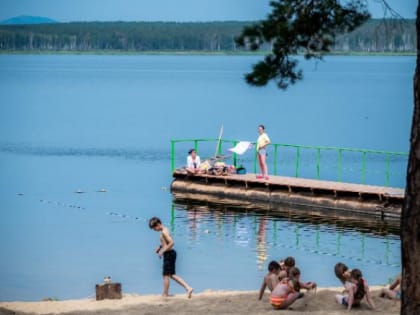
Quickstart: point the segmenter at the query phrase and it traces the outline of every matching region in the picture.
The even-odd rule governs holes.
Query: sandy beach
[[[331,315],[348,314],[347,310],[342,306],[335,303],[333,298],[335,294],[341,292],[341,288],[318,288],[316,292],[312,291],[305,293],[305,297],[292,304],[291,309],[278,311],[272,309],[268,301],[269,293],[265,293],[262,301],[258,301],[258,292],[242,291],[206,291],[194,294],[192,299],[188,299],[185,295],[176,295],[169,298],[163,298],[157,295],[124,294],[122,299],[97,301],[93,299],[29,302],[0,302],[0,314],[16,315],[31,314],[89,314],[94,315],[113,314],[117,315],[187,314],[262,314],[280,312],[285,315],[296,314],[322,314]],[[370,310],[364,300],[361,306],[352,309],[351,313],[362,315],[375,313],[382,314],[399,314],[400,308],[400,302],[379,298],[380,287],[371,288],[376,310]]]

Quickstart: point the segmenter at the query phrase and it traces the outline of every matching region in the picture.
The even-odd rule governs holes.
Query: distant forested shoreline
[[[187,23],[165,22],[86,22],[16,25],[0,25],[0,52],[11,52],[15,51],[26,52],[123,52],[131,53],[168,51],[179,52],[214,52],[237,53],[244,52],[244,48],[238,48],[234,39],[240,34],[244,26],[250,25],[254,22],[225,21],[227,22],[201,22]],[[416,39],[415,20],[386,20],[372,19],[351,33],[338,36],[331,51],[339,53],[355,52],[364,53],[416,53]],[[267,44],[261,49],[269,50],[271,45]]]

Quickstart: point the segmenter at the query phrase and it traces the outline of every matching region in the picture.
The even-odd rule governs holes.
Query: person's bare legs
[[[265,161],[265,156],[258,154],[257,153],[258,157],[258,161],[261,175],[263,178],[265,174],[265,163],[264,159]]]
[[[286,309],[287,308],[297,300],[299,296],[299,292],[294,292],[296,293],[292,293],[287,296],[286,300],[284,300],[281,304],[280,308],[282,309]]]
[[[260,154],[257,154],[258,162],[260,170],[261,175],[263,175],[263,174],[262,171],[263,173],[262,167],[261,158]]]
[[[266,156],[264,155],[259,155],[260,163],[261,172],[263,176],[267,177],[268,175],[268,171],[266,161]]]
[[[188,296],[188,298],[191,298],[193,290],[193,288],[188,285],[182,278],[176,275],[169,276],[180,285],[184,287],[187,292]]]
[[[170,280],[170,276],[166,275],[164,275],[163,290],[163,295],[164,297],[168,297],[169,295],[169,288]]]
[[[384,287],[381,291],[380,297],[384,297],[395,300],[398,300],[397,296],[397,292],[396,291],[385,288]]]
[[[345,296],[340,294],[336,294],[335,297],[335,299],[336,303],[341,304],[343,304],[343,299]]]

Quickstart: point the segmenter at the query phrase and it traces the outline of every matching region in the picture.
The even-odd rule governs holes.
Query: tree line
[[[349,34],[343,34],[337,37],[333,50],[338,51],[349,51],[372,52],[416,52],[416,29],[415,20],[399,20],[389,19],[387,20],[370,20]]]
[[[0,51],[61,51],[78,52],[101,51],[141,52],[154,51],[184,51],[235,52],[245,50],[236,45],[235,38],[239,36],[243,28],[253,24],[252,22],[225,21],[227,22],[201,22],[187,23],[165,22],[84,22],[20,25],[0,25]],[[416,33],[414,20],[382,20],[372,19],[351,33],[337,37],[332,51],[343,52],[397,52],[412,53],[416,51]],[[260,48],[264,50],[270,49],[269,44]]]

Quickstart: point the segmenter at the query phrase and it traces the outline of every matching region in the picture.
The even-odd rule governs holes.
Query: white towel
[[[241,155],[247,151],[248,149],[252,147],[252,143],[248,141],[241,141],[237,143],[235,147],[229,149],[227,150],[238,154]]]

